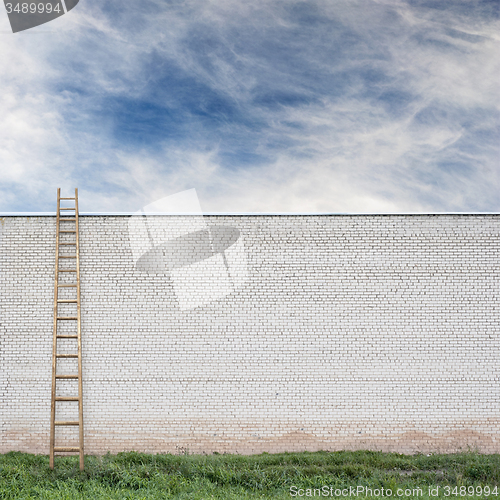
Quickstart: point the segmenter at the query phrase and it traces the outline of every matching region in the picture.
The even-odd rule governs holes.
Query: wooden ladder
[[[53,335],[52,384],[50,435],[50,469],[54,468],[54,453],[79,452],[80,471],[84,469],[83,399],[81,344],[80,273],[79,264],[79,225],[78,192],[76,188],[74,198],[60,198],[60,188],[57,190],[56,246],[54,302]],[[79,446],[55,446],[55,426],[79,426]],[[56,404],[68,402],[78,402],[78,420],[68,420],[56,421]],[[78,379],[78,396],[57,396],[57,383],[67,379]],[[77,374],[59,374],[57,370],[57,360],[73,358],[78,360]],[[77,352],[63,354],[58,351],[58,339],[71,339],[77,343]],[[60,333],[61,321],[70,322],[74,327],[69,333],[67,329]],[[59,316],[59,307],[73,309],[76,305],[76,311]],[[61,207],[61,200],[74,200],[74,207]],[[64,293],[64,298],[60,298],[60,289],[68,289]],[[66,262],[70,264],[59,266],[60,262]],[[74,277],[70,281],[62,276]],[[59,254],[62,246],[63,255]],[[74,248],[74,252],[64,251],[69,250]]]

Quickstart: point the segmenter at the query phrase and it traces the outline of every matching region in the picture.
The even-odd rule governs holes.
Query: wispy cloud
[[[6,63],[0,77],[0,211],[53,210],[55,187],[79,187],[86,211],[132,211],[152,200],[195,186],[205,211],[500,211],[499,139],[500,15],[497,2],[388,0],[280,2],[215,0],[174,3],[155,0],[114,4],[83,0],[71,13],[53,22],[53,32],[0,35],[0,55]]]

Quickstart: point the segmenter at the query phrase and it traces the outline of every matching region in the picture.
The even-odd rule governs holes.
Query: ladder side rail
[[[57,342],[57,337],[58,293],[58,287],[59,261],[58,257],[59,253],[59,229],[60,207],[60,188],[58,188],[57,195],[56,229],[56,246],[55,269],[54,300],[53,336],[52,376],[51,403],[50,437],[50,452],[49,465],[52,470],[54,467],[54,455],[55,433],[55,406],[56,384],[56,364]]]

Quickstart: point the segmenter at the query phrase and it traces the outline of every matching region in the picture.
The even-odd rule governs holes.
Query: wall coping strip
[[[145,212],[140,215],[169,216],[184,216],[188,215],[197,216],[291,216],[401,216],[458,215],[471,216],[500,215],[500,212],[204,212],[200,213],[196,212],[181,212],[177,213],[153,212]],[[37,217],[42,216],[55,217],[57,212],[0,212],[0,217]],[[138,215],[138,212],[80,212],[78,216],[129,216]]]

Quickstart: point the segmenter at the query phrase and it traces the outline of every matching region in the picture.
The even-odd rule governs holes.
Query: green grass
[[[150,455],[133,452],[85,457],[85,472],[79,472],[77,457],[56,457],[56,468],[50,471],[48,456],[13,452],[0,456],[0,499],[151,499],[233,499],[350,498],[354,496],[326,496],[321,488],[345,489],[363,487],[393,492],[392,498],[428,498],[429,487],[439,487],[439,498],[487,498],[483,495],[459,495],[468,487],[490,486],[490,499],[500,500],[500,455],[482,455],[475,453],[467,453],[448,455],[407,455],[366,451],[346,452],[335,452],[264,454],[250,456],[232,455]],[[417,491],[414,496],[397,496],[397,489]],[[302,498],[298,495],[292,496],[291,492],[303,493]],[[358,498],[371,496],[359,494]]]

